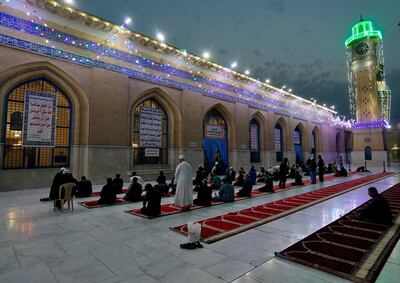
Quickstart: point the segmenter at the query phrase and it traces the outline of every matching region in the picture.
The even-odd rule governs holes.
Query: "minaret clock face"
[[[361,44],[357,45],[355,50],[357,54],[362,55],[368,52],[369,47],[368,46],[366,43],[359,43]]]

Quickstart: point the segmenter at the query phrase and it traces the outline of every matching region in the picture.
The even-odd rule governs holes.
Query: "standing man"
[[[313,157],[310,157],[308,161],[307,162],[309,172],[311,180],[311,184],[316,184],[316,170],[317,166],[316,162]]]
[[[193,203],[193,189],[192,172],[192,168],[190,164],[186,161],[184,155],[179,155],[179,163],[175,171],[176,194],[175,201],[175,206],[181,207],[185,210],[189,210]]]
[[[320,182],[324,182],[324,161],[321,156],[322,155],[318,155],[318,166],[319,180]]]

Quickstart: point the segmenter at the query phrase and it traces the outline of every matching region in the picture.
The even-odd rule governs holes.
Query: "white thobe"
[[[176,192],[175,201],[175,205],[180,207],[191,206],[193,205],[193,183],[192,178],[193,178],[192,174],[193,174],[191,165],[187,161],[182,161],[177,167],[175,171]]]

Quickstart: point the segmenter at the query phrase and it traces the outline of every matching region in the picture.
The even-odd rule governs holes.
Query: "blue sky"
[[[395,120],[400,121],[400,115],[396,109],[400,109],[400,25],[400,1],[392,0],[373,1],[347,0],[328,1],[324,0],[284,0],[280,1],[268,0],[205,0],[199,1],[167,0],[75,0],[74,6],[93,14],[119,24],[128,16],[134,20],[129,28],[154,37],[158,30],[166,35],[166,42],[196,54],[201,54],[206,50],[210,51],[213,61],[228,67],[233,61],[238,61],[238,71],[251,70],[252,76],[261,79],[269,78],[274,86],[280,87],[286,85],[294,90],[294,94],[307,98],[315,97],[318,102],[336,106],[340,113],[349,116],[348,100],[346,54],[344,40],[350,36],[351,27],[359,20],[360,14],[374,22],[375,26],[383,32],[385,60],[386,80],[392,91],[392,115]]]

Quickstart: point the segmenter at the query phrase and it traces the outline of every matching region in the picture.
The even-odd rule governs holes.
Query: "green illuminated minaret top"
[[[377,30],[374,30],[372,23],[370,20],[363,20],[361,16],[360,21],[352,27],[352,36],[348,38],[345,42],[346,47],[356,44],[366,39],[376,39],[379,43],[382,39],[382,35],[381,31]]]

